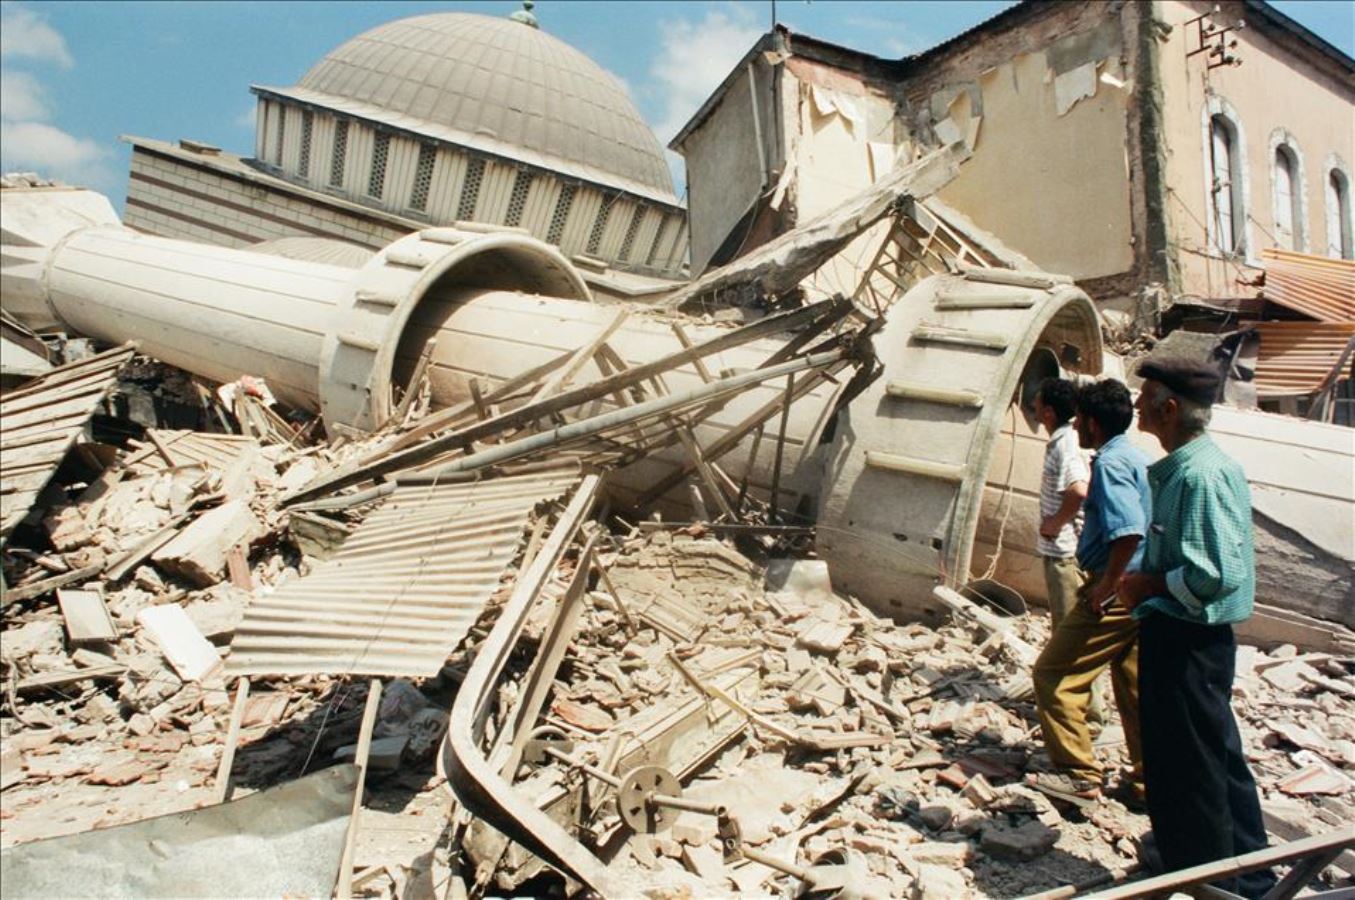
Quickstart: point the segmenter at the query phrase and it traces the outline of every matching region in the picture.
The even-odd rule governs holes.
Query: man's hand
[[[1116,595],[1117,584],[1103,577],[1086,585],[1080,593],[1092,612],[1098,616],[1104,615],[1109,600]]]
[[[1132,572],[1125,575],[1120,579],[1117,589],[1117,593],[1127,610],[1133,610],[1144,601],[1152,597],[1166,592],[1165,578],[1160,575],[1154,575],[1141,572]]]
[[[1057,538],[1062,528],[1062,523],[1057,521],[1053,516],[1043,518],[1039,530],[1040,536],[1049,540],[1053,540]]]

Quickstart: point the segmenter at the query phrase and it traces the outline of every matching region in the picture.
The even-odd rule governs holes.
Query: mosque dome
[[[289,93],[315,104],[381,121],[394,126],[667,203],[676,203],[672,179],[660,144],[617,79],[578,50],[523,20],[462,13],[436,13],[397,20],[376,27],[342,44],[309,70]]]

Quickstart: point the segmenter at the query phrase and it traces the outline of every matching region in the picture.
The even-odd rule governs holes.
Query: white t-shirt
[[[1040,498],[1041,521],[1057,512],[1062,504],[1064,492],[1074,483],[1090,481],[1090,470],[1086,453],[1080,448],[1076,432],[1070,422],[1055,430],[1047,443],[1043,467]],[[1064,525],[1054,541],[1038,536],[1037,547],[1042,555],[1054,557],[1071,557],[1075,555],[1080,531],[1083,523],[1083,514],[1080,508],[1073,521]]]

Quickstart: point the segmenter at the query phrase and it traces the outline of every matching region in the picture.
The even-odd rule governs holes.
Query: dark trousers
[[[1235,639],[1230,625],[1200,625],[1155,612],[1141,621],[1139,678],[1141,727],[1148,810],[1157,846],[1168,872],[1263,849],[1268,842],[1255,784],[1245,758],[1230,701],[1235,662]],[[1263,870],[1217,883],[1219,887],[1250,897],[1260,896],[1276,883],[1273,871]]]

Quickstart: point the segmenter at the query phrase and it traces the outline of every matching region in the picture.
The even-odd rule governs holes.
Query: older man
[[[1098,451],[1092,467],[1083,528],[1077,548],[1077,564],[1090,576],[1077,604],[1062,618],[1034,665],[1033,678],[1039,719],[1050,760],[1057,771],[1034,776],[1031,783],[1045,792],[1078,803],[1094,800],[1101,795],[1102,769],[1094,753],[1086,716],[1093,682],[1108,667],[1134,770],[1123,797],[1132,802],[1141,797],[1137,696],[1137,622],[1112,601],[1123,573],[1138,569],[1151,502],[1144,455],[1123,434],[1133,421],[1132,399],[1125,384],[1109,379],[1085,387],[1078,396],[1075,424],[1081,446]]]
[[[1156,437],[1168,455],[1148,469],[1153,498],[1152,520],[1141,570],[1121,578],[1118,595],[1140,623],[1140,695],[1147,802],[1156,845],[1166,869],[1177,870],[1262,849],[1268,844],[1255,784],[1247,764],[1230,702],[1235,660],[1233,625],[1252,613],[1255,579],[1250,490],[1241,466],[1223,452],[1205,432],[1221,379],[1215,368],[1185,360],[1145,361],[1137,371],[1145,380],[1137,405],[1140,429]],[[1221,888],[1250,897],[1261,896],[1276,882],[1272,871],[1264,870],[1218,883]]]

